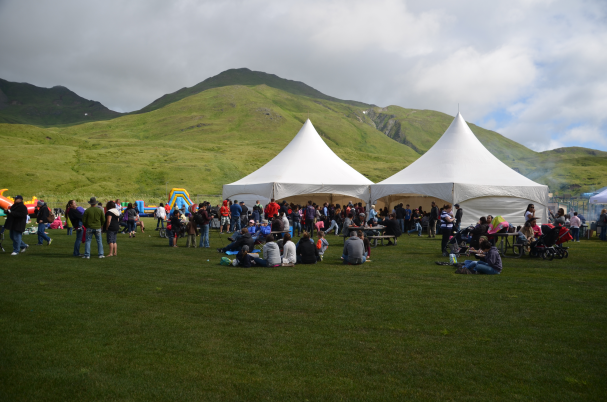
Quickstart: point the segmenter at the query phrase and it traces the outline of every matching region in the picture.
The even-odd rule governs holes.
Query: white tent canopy
[[[589,204],[607,204],[607,189],[606,189],[601,192],[589,198]]]
[[[445,203],[459,203],[464,210],[463,224],[475,223],[480,217],[489,214],[494,216],[501,215],[509,222],[516,224],[524,223],[524,212],[528,204],[534,203],[536,207],[536,217],[545,222],[547,218],[548,187],[534,182],[515,171],[503,163],[487,150],[472,132],[459,112],[449,127],[433,147],[408,167],[379,183],[371,186],[372,200],[390,204],[412,200],[409,204],[416,208],[418,200],[427,200],[421,203],[425,208],[429,208],[430,202]]]
[[[257,199],[266,204],[272,198],[279,200],[289,197],[289,201],[301,204],[309,200],[342,203],[355,199],[367,202],[370,196],[370,187],[373,183],[342,160],[327,146],[308,119],[292,141],[275,157],[262,167],[245,177],[233,183],[223,185],[223,199],[229,198],[244,202],[248,205],[253,205]],[[312,167],[306,163],[311,157],[316,163]]]

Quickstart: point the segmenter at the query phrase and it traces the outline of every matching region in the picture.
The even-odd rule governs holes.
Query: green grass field
[[[342,242],[332,235],[325,262],[310,266],[246,269],[218,266],[220,255],[213,250],[172,248],[151,229],[150,218],[147,231],[133,239],[119,234],[117,258],[83,260],[71,257],[73,239],[63,231],[49,231],[55,242],[50,246],[32,247],[17,258],[0,252],[0,401],[119,401],[284,400],[604,400],[607,393],[606,369],[607,355],[607,275],[604,262],[605,244],[595,240],[573,244],[568,260],[504,259],[504,271],[500,276],[454,275],[454,269],[433,264],[439,257],[439,240],[404,236],[396,247],[373,248],[372,262],[361,266],[343,266],[339,259]],[[211,232],[212,248],[223,244],[216,232]],[[25,241],[33,246],[37,237],[25,236]]]

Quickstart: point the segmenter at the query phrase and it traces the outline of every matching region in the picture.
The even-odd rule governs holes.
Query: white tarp
[[[262,167],[245,177],[233,183],[223,185],[223,199],[229,198],[244,202],[248,205],[253,205],[256,200],[266,203],[272,198],[279,200],[289,197],[311,195],[316,199],[320,197],[331,203],[331,196],[335,195],[334,201],[344,196],[362,200],[366,203],[370,197],[370,187],[373,183],[342,160],[327,146],[308,119],[292,141],[275,157]]]
[[[464,202],[485,197],[493,202],[503,203],[505,209],[510,210],[513,205],[520,206],[531,203],[536,204],[536,216],[547,217],[548,187],[534,182],[515,171],[503,163],[487,150],[472,132],[459,112],[449,127],[433,147],[408,167],[379,183],[371,186],[371,197],[373,201],[390,199],[399,194],[414,194],[427,196],[453,203],[458,203],[463,207]],[[482,215],[487,215],[479,206],[488,204],[484,202],[477,202],[473,204],[469,215],[464,208],[464,223],[474,223]],[[525,206],[518,217],[510,223],[523,223]],[[500,207],[498,203],[489,213],[495,216]]]
[[[607,204],[607,189],[604,190],[598,194],[593,196],[589,198],[589,204]]]

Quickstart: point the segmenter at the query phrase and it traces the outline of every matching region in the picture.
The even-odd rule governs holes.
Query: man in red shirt
[[[272,198],[270,203],[266,206],[266,210],[264,211],[266,215],[266,219],[271,219],[277,214],[280,207],[275,201],[273,198]]]
[[[230,228],[230,209],[228,205],[228,201],[224,199],[223,204],[223,205],[220,209],[220,233],[223,233],[223,229],[224,225],[228,225],[227,226],[226,232],[229,232]]]

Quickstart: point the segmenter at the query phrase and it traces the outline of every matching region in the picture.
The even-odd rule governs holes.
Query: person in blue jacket
[[[235,232],[242,230],[241,229],[240,217],[242,213],[242,209],[237,200],[234,200],[234,201],[231,207],[230,205],[231,219],[231,227],[234,231]]]

